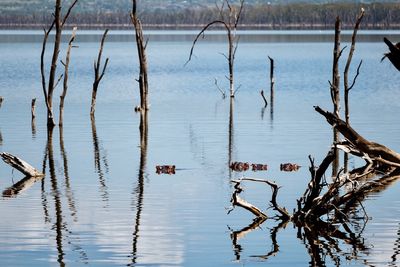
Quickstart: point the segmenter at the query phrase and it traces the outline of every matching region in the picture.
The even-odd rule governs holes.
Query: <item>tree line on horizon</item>
[[[247,28],[274,29],[329,29],[335,17],[340,15],[344,28],[350,28],[361,7],[365,9],[364,29],[398,29],[400,25],[400,3],[374,3],[364,4],[360,3],[322,4],[303,3],[281,4],[274,5],[265,3],[261,4],[245,5],[239,26]],[[147,9],[138,9],[143,24],[151,28],[198,28],[219,17],[219,9],[215,6],[197,6],[178,9],[157,8]],[[114,11],[106,10],[98,10],[90,12],[83,8],[78,12],[71,14],[69,25],[77,25],[81,28],[100,28],[104,26],[115,28],[121,28],[130,27],[129,5],[125,11],[120,8]],[[0,16],[0,28],[40,28],[51,21],[51,15],[43,9],[28,14],[17,11],[8,11]],[[85,5],[84,1],[78,5]]]

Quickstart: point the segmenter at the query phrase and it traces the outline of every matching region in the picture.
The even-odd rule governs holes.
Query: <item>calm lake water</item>
[[[230,232],[243,229],[252,222],[252,215],[238,208],[228,215],[233,187],[229,180],[246,176],[273,180],[281,186],[278,201],[290,211],[296,207],[296,199],[302,195],[309,180],[308,155],[314,156],[318,164],[330,149],[332,135],[330,125],[312,109],[314,104],[331,110],[328,81],[331,77],[333,43],[329,42],[294,41],[264,42],[248,40],[239,44],[235,71],[236,85],[241,86],[233,102],[232,123],[230,125],[230,99],[223,99],[213,83],[215,77],[222,88],[227,88],[227,63],[221,54],[226,52],[227,46],[224,42],[201,40],[195,50],[195,58],[185,67],[191,45],[190,39],[153,38],[157,33],[149,34],[148,55],[151,110],[148,119],[147,146],[141,152],[140,115],[133,111],[139,100],[137,77],[138,67],[135,43],[115,40],[104,45],[104,58],[110,57],[109,67],[99,88],[95,123],[91,123],[89,115],[94,60],[97,56],[99,35],[97,31],[96,42],[76,40],[79,47],[72,50],[68,95],[66,99],[63,130],[55,127],[51,142],[47,143],[46,116],[40,77],[40,42],[0,41],[0,93],[5,99],[0,109],[0,149],[19,156],[40,170],[44,169],[47,176],[14,196],[0,198],[0,266],[255,266],[267,264],[273,266],[309,266],[310,259],[308,243],[297,237],[297,230],[290,224],[274,236],[272,229],[279,223],[269,220],[234,243]],[[387,61],[379,62],[387,47],[379,40],[357,43],[352,74],[358,61],[363,60],[360,75],[351,93],[351,119],[353,127],[366,137],[400,152],[400,73]],[[400,264],[400,216],[399,183],[394,183],[384,191],[368,197],[364,204],[369,219],[361,234],[365,249],[359,250],[340,240],[335,244],[326,240],[319,245],[331,247],[332,255],[320,255],[327,266],[345,265],[354,266],[396,266]],[[271,189],[247,183],[243,196],[260,207],[267,208]],[[275,106],[265,108],[258,91],[269,88],[269,55],[275,59]],[[244,161],[269,164],[268,172],[230,173],[228,161]],[[24,177],[1,162],[0,167],[0,185],[2,192]],[[176,165],[176,175],[157,175],[155,165]],[[303,166],[298,172],[286,173],[279,170],[280,163],[292,162]],[[32,98],[37,98],[37,116],[34,128],[31,123],[30,104]],[[269,257],[259,257],[273,250],[273,242],[277,243],[279,251]],[[350,158],[350,166],[360,166],[360,160]],[[58,108],[59,85],[54,98]],[[65,58],[65,43],[60,56]],[[49,144],[51,153],[45,153]]]

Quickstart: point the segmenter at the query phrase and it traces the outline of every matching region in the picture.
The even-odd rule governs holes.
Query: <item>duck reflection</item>
[[[391,257],[392,261],[390,262],[389,266],[399,266],[396,264],[400,263],[398,261],[398,257],[400,253],[400,225],[399,223],[399,228],[397,232],[397,238],[394,244],[393,253],[393,255]]]
[[[132,261],[130,266],[134,266],[137,262],[138,243],[141,219],[142,210],[143,206],[144,186],[144,180],[146,172],[147,153],[148,139],[148,116],[147,111],[142,111],[140,115],[140,159],[138,177],[137,185],[134,189],[133,194],[136,198],[136,210],[134,222],[134,227],[132,245]]]
[[[93,149],[94,155],[94,161],[95,169],[98,175],[99,179],[101,196],[102,196],[102,200],[107,203],[106,208],[108,205],[109,197],[108,188],[106,184],[105,173],[108,173],[108,162],[105,154],[104,151],[102,151],[98,137],[96,127],[95,116],[91,116],[91,124],[93,143],[94,151]],[[104,156],[100,155],[103,153],[103,155]]]
[[[3,139],[2,134],[0,129],[0,146],[4,145],[3,144]]]

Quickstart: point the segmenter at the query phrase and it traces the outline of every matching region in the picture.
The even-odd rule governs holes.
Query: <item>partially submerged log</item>
[[[25,175],[29,177],[42,177],[45,175],[39,171],[26,162],[19,158],[11,154],[6,152],[2,152],[0,155],[5,163],[16,169]]]
[[[392,150],[381,144],[369,141],[362,136],[357,132],[349,125],[344,121],[339,118],[334,114],[330,112],[325,111],[318,106],[314,106],[315,110],[319,113],[325,117],[328,123],[336,128],[355,148],[363,154],[366,154],[371,159],[380,163],[393,166],[400,167],[400,154]]]

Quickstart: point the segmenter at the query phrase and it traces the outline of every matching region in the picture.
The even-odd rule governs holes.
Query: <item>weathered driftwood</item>
[[[366,154],[373,160],[381,163],[398,167],[400,166],[400,154],[390,149],[383,145],[373,142],[369,141],[363,137],[357,132],[349,125],[334,114],[330,112],[322,110],[322,109],[316,105],[315,110],[326,118],[327,122],[336,128],[356,149],[362,153]]]
[[[236,189],[235,190],[232,195],[231,202],[233,206],[233,207],[238,206],[243,208],[247,210],[255,215],[257,219],[261,220],[265,220],[269,217],[264,213],[257,207],[243,199],[238,195],[244,190],[240,187],[240,185],[242,180],[234,180],[230,182],[235,183],[234,188]]]
[[[141,100],[140,109],[144,111],[149,109],[148,96],[148,84],[147,63],[146,50],[147,44],[144,40],[142,26],[141,22],[136,13],[136,0],[133,0],[133,4],[132,11],[130,15],[131,21],[134,26],[135,30],[135,35],[138,53],[139,61],[139,78],[137,81],[139,82],[140,96]]]
[[[253,178],[246,178],[246,177],[239,180],[233,180],[232,183],[235,183],[235,190],[232,195],[231,202],[233,206],[239,206],[248,210],[254,214],[258,218],[268,218],[268,216],[255,206],[239,197],[239,194],[244,190],[240,186],[241,181],[248,181],[265,183],[270,186],[272,190],[272,194],[270,202],[271,203],[271,207],[279,213],[278,217],[285,221],[290,219],[292,217],[285,208],[279,206],[276,200],[279,188],[278,185],[268,180],[265,180]]]
[[[16,169],[25,175],[31,177],[39,177],[44,176],[44,174],[40,172],[29,164],[23,160],[11,154],[6,152],[2,152],[0,155],[5,163]]]
[[[67,94],[68,86],[69,67],[71,50],[73,46],[72,45],[75,39],[77,27],[74,27],[68,45],[66,56],[65,63],[61,61],[61,62],[64,66],[64,76],[63,87],[63,91],[60,97],[59,112],[59,126],[63,126],[63,119],[64,105],[66,94]]]
[[[102,37],[99,51],[97,61],[95,59],[94,64],[94,79],[92,92],[91,107],[90,114],[93,118],[95,112],[96,98],[97,94],[98,86],[104,75],[109,61],[109,58],[107,58],[101,71],[100,73],[101,58],[103,50],[104,43],[108,32],[108,29],[106,29]]]
[[[230,0],[224,0],[221,7],[218,7],[220,15],[220,19],[215,20],[207,24],[197,35],[193,42],[190,53],[187,63],[191,60],[194,50],[194,48],[197,42],[204,34],[209,28],[215,25],[219,25],[223,27],[226,31],[228,40],[228,55],[224,55],[228,62],[229,70],[229,75],[228,79],[230,84],[230,97],[234,97],[236,91],[234,87],[234,65],[235,57],[239,39],[236,34],[237,27],[241,17],[244,5],[244,0],[240,0],[240,5],[238,10],[231,5]],[[227,10],[224,9],[226,4]]]
[[[61,40],[62,30],[66,21],[70,14],[72,9],[76,4],[78,0],[73,1],[63,18],[61,12],[61,0],[56,0],[54,16],[54,20],[48,30],[44,30],[44,37],[42,46],[41,61],[41,67],[42,87],[44,95],[46,105],[47,109],[47,125],[51,127],[55,127],[55,123],[53,113],[53,96],[54,90],[58,83],[55,78],[56,76],[57,63],[60,50],[60,46]],[[48,36],[51,31],[54,27],[56,31],[55,36],[54,46],[52,55],[51,66],[49,75],[48,86],[46,87],[45,75],[44,64],[44,57]],[[58,81],[61,79],[59,77]]]

